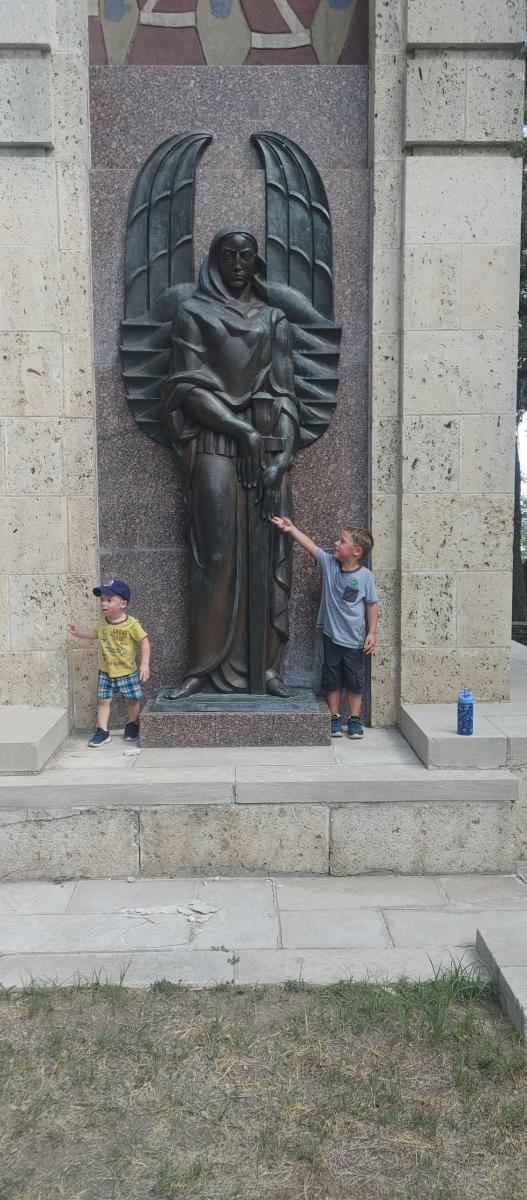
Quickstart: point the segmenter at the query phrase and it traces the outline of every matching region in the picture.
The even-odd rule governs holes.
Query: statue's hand
[[[249,425],[240,440],[239,449],[239,456],[237,462],[237,475],[243,486],[250,488],[259,486],[262,472],[265,468],[264,445],[262,436]]]
[[[264,471],[259,491],[261,495],[261,514],[264,519],[271,519],[280,507],[281,484],[284,473],[284,467],[275,463],[271,463]]]

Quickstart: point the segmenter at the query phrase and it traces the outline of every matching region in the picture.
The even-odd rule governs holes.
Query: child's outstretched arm
[[[87,640],[96,640],[98,636],[97,629],[87,630],[80,630],[74,622],[68,622],[68,630],[73,636]]]
[[[285,533],[289,535],[316,560],[317,547],[313,540],[299,530],[288,517],[272,517],[272,522]]]
[[[151,648],[148,636],[145,636],[140,643],[140,659],[139,674],[141,682],[146,682],[150,676],[150,656]]]

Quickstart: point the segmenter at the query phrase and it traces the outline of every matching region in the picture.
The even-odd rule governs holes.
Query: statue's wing
[[[193,231],[195,181],[197,161],[212,136],[200,131],[176,135],[161,144],[146,161],[138,174],[130,200],[128,215],[125,269],[125,317],[121,325],[120,351],[123,377],[128,403],[142,431],[154,440],[169,445],[161,420],[160,387],[169,370],[171,350],[171,321],[179,302],[194,290]]]
[[[264,164],[266,179],[266,249],[268,294],[270,302],[283,309],[292,326],[294,349],[295,391],[301,409],[300,447],[309,445],[325,431],[336,406],[341,328],[334,322],[333,291],[332,228],[326,191],[318,170],[303,150],[285,136],[266,130],[251,137]]]

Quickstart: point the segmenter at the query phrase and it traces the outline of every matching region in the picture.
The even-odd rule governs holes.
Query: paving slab
[[[324,986],[343,981],[395,983],[402,978],[418,981],[433,979],[439,970],[450,970],[452,966],[460,963],[468,970],[472,970],[479,978],[488,979],[488,973],[473,947],[456,946],[441,948],[435,945],[422,949],[386,949],[382,951],[361,949],[317,949],[297,951],[287,949],[268,951],[241,950],[235,968],[237,982],[241,985],[282,984],[291,981]]]
[[[57,883],[39,881],[27,882],[0,884],[0,915],[15,914],[59,914],[65,912],[71,900],[75,887],[75,882]]]
[[[377,765],[387,763],[394,763],[404,764],[417,762],[417,756],[404,737],[398,729],[378,729],[366,728],[363,740],[349,739],[346,735],[342,738],[332,740],[333,752],[337,762],[353,767],[366,764]]]
[[[486,919],[489,915],[488,910],[483,912],[474,909],[466,912],[454,911],[395,911],[385,908],[383,912],[390,934],[396,947],[421,947],[432,944],[437,946],[450,945],[476,945],[476,933],[483,915]],[[505,921],[520,914],[492,914],[504,925]]]
[[[197,950],[225,946],[230,949],[244,947],[275,948],[279,943],[279,926],[274,904],[273,882],[269,879],[261,880],[247,878],[234,881],[228,879],[208,882],[206,887],[200,880],[197,891],[197,899],[217,908],[217,912],[203,925],[197,924],[194,929],[193,944]]]
[[[23,915],[15,917],[4,917],[0,925],[0,954],[66,953],[74,947],[76,952],[100,951],[115,952],[181,948],[189,945],[191,928],[186,918],[178,915],[137,916],[127,916],[123,914],[49,914],[35,916]]]
[[[73,889],[67,908],[67,913],[118,913],[125,909],[186,904],[195,897],[199,882],[197,878],[179,879],[155,879],[137,878],[132,881],[122,880],[86,880],[70,885]]]
[[[282,911],[281,916],[282,940],[284,948],[326,948],[330,945],[337,948],[366,946],[372,948],[391,947],[391,939],[381,913],[370,909],[364,909],[359,912],[335,906],[332,910]]]
[[[306,912],[312,909],[332,911],[334,907],[341,909],[397,907],[424,908],[444,906],[445,899],[435,879],[415,876],[371,875],[367,876],[282,879],[277,884],[277,901],[280,912],[299,909]]]
[[[527,907],[527,883],[517,876],[485,874],[481,875],[466,875],[440,876],[438,882],[444,892],[449,903],[466,906],[472,904],[480,908],[486,905],[492,908]]]
[[[122,953],[89,953],[12,955],[0,958],[0,987],[22,987],[30,984],[69,986],[96,980],[115,983],[123,982],[128,987],[146,988],[156,981],[165,980],[191,987],[209,987],[233,981],[233,963],[225,952],[177,950],[173,952],[151,952],[128,955]]]

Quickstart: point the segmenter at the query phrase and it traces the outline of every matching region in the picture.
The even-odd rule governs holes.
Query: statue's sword
[[[249,678],[250,692],[257,695],[266,694],[267,639],[269,626],[269,604],[272,536],[274,531],[269,521],[261,517],[261,500],[257,499],[256,488],[247,491],[248,520],[249,604]],[[263,436],[266,455],[282,451],[284,446],[283,439],[272,436],[273,414],[273,401],[268,397],[253,396],[252,405],[253,426]]]

